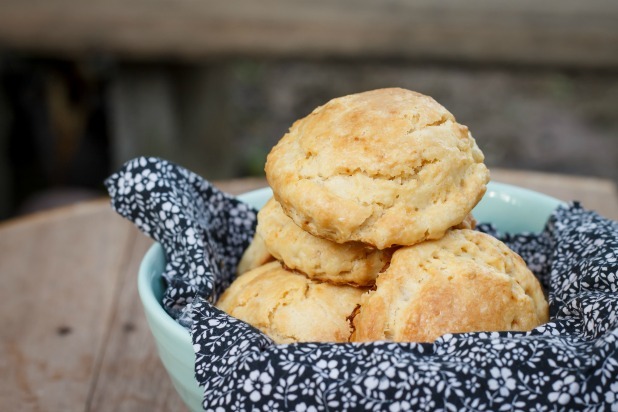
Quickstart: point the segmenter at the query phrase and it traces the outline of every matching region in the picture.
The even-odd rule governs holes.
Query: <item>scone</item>
[[[375,90],[334,99],[294,123],[288,132],[269,153],[265,168],[267,179],[278,202],[297,225],[314,235],[339,243],[359,241],[384,249],[394,245],[412,245],[428,239],[439,239],[449,228],[460,224],[484,194],[490,174],[483,163],[484,157],[466,127],[457,123],[453,115],[430,97],[403,89],[392,88]]]
[[[264,241],[260,235],[256,233],[253,239],[243,254],[237,266],[237,274],[239,275],[272,261],[275,259],[268,250]]]
[[[283,268],[279,262],[275,261],[247,272],[237,278],[221,296],[216,306],[227,313],[252,325],[270,337],[278,344],[300,342],[347,342],[351,331],[349,321],[346,319],[357,305],[361,295],[367,290],[348,286],[340,286],[312,281],[303,275]]]
[[[267,251],[289,268],[300,271],[313,279],[338,284],[348,284],[364,286],[373,284],[378,274],[389,262],[394,249],[379,250],[359,242],[349,242],[340,244],[314,236],[298,227],[283,211],[280,204],[271,198],[258,213],[258,221],[256,232],[263,240]]]
[[[469,213],[464,219],[461,223],[453,227],[452,229],[475,229],[477,224],[477,222],[472,213]]]
[[[364,295],[353,319],[354,330],[351,341],[371,341],[376,340],[430,342],[446,333],[454,333],[480,331],[526,331],[548,321],[548,306],[539,282],[526,266],[523,260],[500,241],[486,234],[470,230],[451,230],[441,239],[399,249],[393,255],[390,267],[378,277],[375,290]]]

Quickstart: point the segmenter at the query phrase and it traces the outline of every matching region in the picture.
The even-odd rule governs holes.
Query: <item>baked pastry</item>
[[[353,319],[354,330],[351,341],[372,341],[376,340],[430,342],[446,333],[481,331],[526,331],[548,321],[548,306],[539,282],[519,256],[498,240],[486,234],[471,230],[451,230],[441,239],[399,249],[393,255],[389,268],[378,277],[375,290],[364,295]]]
[[[288,132],[269,153],[265,168],[267,179],[278,202],[297,225],[314,235],[339,243],[359,241],[384,249],[394,245],[412,245],[427,239],[438,239],[450,228],[460,223],[483,196],[490,174],[483,163],[484,157],[466,127],[457,123],[454,116],[430,97],[403,89],[391,88],[371,91],[334,99],[294,123]]]
[[[272,261],[275,259],[268,250],[264,241],[260,235],[256,233],[253,239],[243,254],[237,266],[237,274],[239,275]]]
[[[365,286],[374,284],[378,274],[389,262],[394,248],[379,250],[359,242],[349,242],[340,244],[314,236],[298,227],[283,211],[279,203],[271,198],[259,212],[256,233],[262,238],[266,248],[276,259],[284,263],[286,267],[302,272],[312,279],[338,284],[348,284]]]
[[[351,331],[347,318],[359,302],[361,295],[367,290],[348,286],[340,286],[312,281],[302,274],[285,269],[276,261],[249,271],[238,277],[222,295],[216,305],[221,310],[254,326],[280,344],[298,342],[347,342]]]
[[[461,223],[453,227],[452,229],[475,229],[477,224],[477,222],[472,213],[469,213],[464,219]]]

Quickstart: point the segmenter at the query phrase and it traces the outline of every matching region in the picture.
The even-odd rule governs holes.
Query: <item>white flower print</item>
[[[580,388],[579,384],[576,380],[575,376],[569,374],[565,379],[556,381],[552,385],[553,392],[550,392],[547,399],[551,402],[557,402],[558,404],[565,405],[569,402],[574,395],[578,393]]]
[[[514,348],[504,356],[508,358],[509,358],[516,362],[524,361],[528,357],[526,351],[523,347],[519,346]]]
[[[328,377],[335,379],[337,378],[339,374],[339,370],[337,368],[337,361],[333,360],[331,360],[327,361],[322,359],[317,362],[316,367],[320,370],[326,373]]]
[[[531,374],[530,377],[532,384],[536,387],[541,387],[545,385],[546,383],[550,381],[550,377],[547,375],[543,373],[534,373],[536,374]]]
[[[408,401],[402,400],[404,401],[398,401],[391,404],[388,408],[389,412],[394,412],[409,411],[411,407],[410,403]]]
[[[134,182],[132,174],[129,172],[125,172],[119,176],[117,184],[117,195],[124,196],[130,194],[133,189]]]
[[[156,174],[145,168],[140,174],[136,174],[133,181],[134,189],[139,192],[147,191],[151,191],[156,186],[156,182],[158,178]]]
[[[315,392],[315,383],[311,381],[301,381],[303,382],[299,382],[298,386],[302,395],[309,396],[313,396]]]
[[[188,244],[190,245],[194,245],[197,241],[196,234],[195,230],[192,228],[188,228],[185,232],[185,236]]]
[[[515,390],[516,385],[516,381],[512,377],[512,372],[508,368],[502,367],[494,367],[490,369],[490,374],[492,378],[488,382],[489,388],[493,391],[498,390],[501,396],[505,397],[509,395],[509,391]]]
[[[260,400],[264,396],[270,395],[272,388],[271,384],[272,378],[266,372],[252,371],[249,375],[247,380],[244,381],[243,390],[248,393],[251,401],[256,402]]]
[[[301,403],[297,404],[294,410],[296,412],[317,412],[317,408],[316,407],[312,405],[308,405],[305,403]]]
[[[367,390],[371,391],[377,388],[380,382],[375,376],[368,376],[364,381],[364,385]]]
[[[418,399],[418,410],[422,410],[426,411],[433,410],[435,409],[436,405],[435,401],[431,395],[427,394],[424,396],[420,396]]]
[[[169,201],[165,201],[161,206],[162,211],[167,212],[172,214],[176,214],[179,213],[180,209],[176,204],[173,204]]]
[[[280,410],[279,405],[280,404],[276,403],[273,399],[270,399],[267,403],[262,406],[262,410],[265,412],[270,412]]]
[[[476,376],[471,376],[464,382],[465,388],[467,393],[472,394],[474,394],[480,387],[480,385]]]
[[[342,406],[344,410],[348,410],[352,408],[358,401],[358,397],[350,392],[349,391],[344,393],[343,394],[341,398]]]
[[[618,382],[615,382],[610,385],[610,390],[605,393],[605,401],[609,404],[614,406],[618,405]]]

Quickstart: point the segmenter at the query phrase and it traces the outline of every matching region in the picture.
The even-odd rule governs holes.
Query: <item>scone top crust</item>
[[[252,325],[273,339],[278,344],[301,342],[348,342],[351,331],[347,318],[357,305],[366,289],[316,282],[299,273],[283,268],[279,262],[275,261],[251,270],[239,276],[226,290],[221,296],[215,306],[227,313]]]
[[[384,249],[392,245],[411,245],[427,239],[441,238],[447,229],[460,223],[484,194],[489,175],[483,155],[465,126],[458,124],[452,114],[428,96],[402,89],[392,88],[375,90],[334,99],[296,122],[268,155],[265,169],[267,178],[276,198],[286,212],[299,226],[313,234],[336,242],[359,241]]]
[[[365,341],[380,340],[430,342],[446,333],[485,331],[528,330],[548,321],[548,306],[539,283],[520,257],[500,241],[488,235],[472,230],[451,230],[441,239],[399,249],[394,254],[389,268],[377,278],[376,289],[363,296],[360,307],[353,321],[355,328],[351,341]]]

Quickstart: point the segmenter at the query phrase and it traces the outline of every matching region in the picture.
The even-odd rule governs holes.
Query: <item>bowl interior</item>
[[[157,345],[161,359],[170,376],[175,387],[189,408],[194,411],[201,410],[202,393],[194,378],[194,354],[189,333],[166,313],[161,305],[164,287],[161,275],[165,266],[165,254],[160,244],[154,244],[146,254],[141,264],[138,277],[138,289],[145,311],[146,317]],[[554,209],[563,203],[557,199],[529,190],[506,184],[490,182],[486,194],[473,211],[473,215],[479,223],[493,223],[498,230],[505,232],[538,232],[542,230],[548,218]],[[263,188],[239,196],[240,199],[259,209],[263,206],[272,195],[271,188]]]

